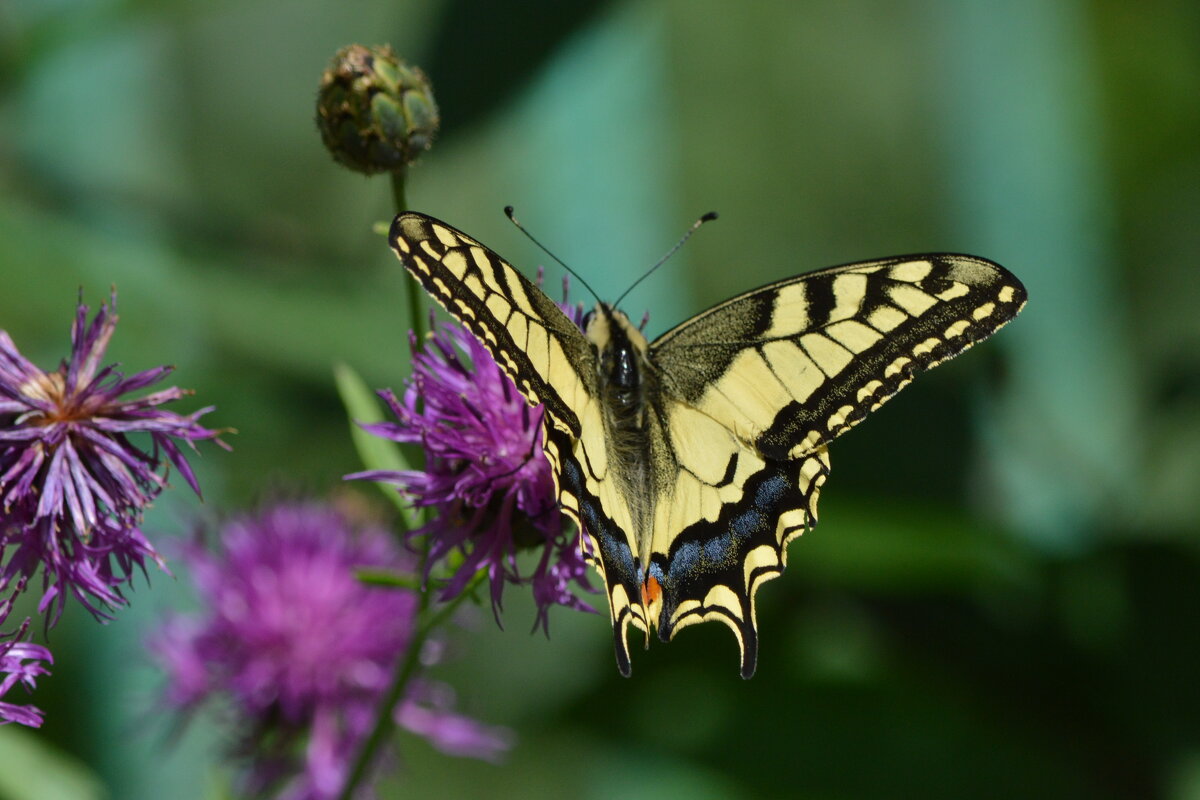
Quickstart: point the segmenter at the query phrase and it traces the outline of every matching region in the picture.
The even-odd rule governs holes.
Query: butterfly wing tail
[[[742,678],[750,678],[756,670],[758,643],[755,601],[757,591],[764,582],[780,575],[786,565],[786,547],[789,541],[815,525],[818,494],[829,472],[828,451],[821,447],[816,453],[793,461],[770,462],[745,483],[740,500],[726,504],[714,521],[701,520],[679,534],[666,557],[654,555],[650,575],[659,576],[662,594],[662,608],[657,621],[660,637],[669,641],[681,627],[716,619],[732,630],[740,648]]]

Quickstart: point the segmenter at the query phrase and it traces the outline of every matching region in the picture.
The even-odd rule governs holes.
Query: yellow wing
[[[641,602],[636,547],[630,538],[626,497],[622,498],[611,474],[596,384],[596,359],[589,341],[553,301],[493,251],[448,224],[422,214],[408,213],[396,217],[390,229],[390,244],[407,269],[438,302],[476,336],[531,404],[544,404],[548,423],[542,447],[551,464],[562,509],[580,525],[586,556],[605,580],[621,669],[629,675],[629,663],[624,641],[625,620],[631,619],[646,630],[646,614]]]
[[[937,254],[893,258],[824,269],[763,287],[731,299],[683,323],[652,343],[650,359],[658,367],[664,395],[695,409],[720,423],[769,459],[797,458],[816,451],[880,406],[920,372],[944,361],[998,330],[1018,313],[1027,298],[1023,285],[1003,267],[984,259],[966,255]]]
[[[651,344],[649,354],[662,393],[656,403],[658,426],[675,468],[657,499],[649,575],[659,590],[646,611],[663,640],[690,624],[715,618],[731,628],[741,649],[743,677],[752,675],[758,654],[754,596],[761,583],[780,574],[786,563],[786,543],[817,522],[816,498],[829,472],[828,443],[899,391],[915,374],[963,351],[1013,318],[1025,302],[1025,290],[1012,274],[992,262],[969,256],[935,254],[853,264],[805,274],[743,294],[688,320]]]
[[[657,629],[662,639],[695,622],[717,619],[732,628],[740,647],[743,677],[753,675],[757,657],[755,595],[761,583],[778,575],[786,564],[786,544],[817,521],[817,497],[829,471],[828,443],[900,390],[912,377],[989,336],[1014,317],[1027,299],[1023,285],[1000,265],[972,256],[941,254],[901,257],[830,268],[781,281],[733,298],[676,327],[650,345],[646,355],[655,379],[646,397],[646,436],[657,488],[654,498],[626,498],[621,487],[633,484],[612,472],[624,462],[610,457],[598,387],[596,354],[588,340],[553,302],[495,253],[443,222],[418,214],[403,214],[392,223],[391,246],[431,295],[475,334],[530,402],[545,404],[548,422],[544,443],[565,510],[580,522],[588,556],[605,580],[619,668],[630,674],[626,628]],[[653,514],[648,554],[630,537],[630,503],[648,504]]]
[[[595,394],[595,360],[591,347],[579,329],[547,295],[491,250],[445,223],[422,214],[408,213],[395,217],[388,237],[393,250],[426,291],[476,336],[531,404],[544,404],[554,425],[577,437],[581,434],[578,410]]]

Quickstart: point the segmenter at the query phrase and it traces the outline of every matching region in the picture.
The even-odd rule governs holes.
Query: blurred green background
[[[176,490],[159,501],[146,526],[166,550],[195,519],[244,507],[276,488],[327,493],[357,466],[330,366],[346,360],[374,386],[401,386],[407,362],[404,274],[371,224],[391,216],[387,179],[367,180],[337,167],[322,149],[312,121],[317,78],[338,46],[387,42],[430,74],[444,115],[441,138],[410,176],[410,204],[462,227],[531,272],[544,258],[503,219],[504,204],[609,299],[652,263],[702,211],[722,215],[624,303],[634,316],[649,307],[653,333],[735,292],[812,267],[931,249],[977,253],[1006,264],[1030,289],[1027,311],[994,340],[927,376],[836,445],[819,528],[791,545],[789,571],[759,594],[760,669],[750,683],[738,679],[735,642],[721,625],[691,627],[672,644],[636,653],[632,680],[617,677],[606,618],[555,611],[550,642],[530,634],[532,605],[510,589],[504,633],[482,612],[439,675],[458,686],[463,709],[518,731],[520,743],[504,767],[448,759],[410,737],[387,797],[1200,798],[1200,6],[1192,0],[1014,0],[561,2],[232,0],[9,0],[0,7],[0,322],[27,355],[48,368],[64,354],[78,287],[94,306],[117,284],[122,321],[110,353],[130,370],[171,362],[212,425],[237,427],[232,455],[207,446],[197,463],[206,504]],[[162,679],[145,658],[143,639],[165,612],[188,604],[184,581],[156,573],[112,624],[101,628],[74,607],[49,639],[58,663],[34,698],[49,714],[41,731],[0,727],[0,798],[210,798],[221,790],[223,733],[201,721],[179,737],[155,700]]]

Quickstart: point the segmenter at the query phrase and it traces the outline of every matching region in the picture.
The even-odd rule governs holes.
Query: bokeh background
[[[547,260],[503,219],[504,204],[610,299],[650,265],[702,211],[722,214],[625,303],[633,315],[650,308],[652,333],[744,288],[820,266],[900,253],[939,250],[979,253],[1006,265],[1025,281],[1032,299],[1020,319],[993,340],[922,379],[836,445],[819,528],[791,545],[789,571],[759,594],[760,672],[750,683],[737,678],[736,647],[724,627],[704,624],[636,655],[632,680],[617,677],[606,618],[555,611],[550,642],[530,633],[532,605],[510,589],[502,633],[481,610],[438,673],[458,687],[465,710],[518,731],[520,742],[505,766],[451,760],[411,737],[385,797],[1200,798],[1200,6],[1190,0],[1015,0],[558,2],[234,0],[9,0],[0,6],[0,325],[44,367],[64,355],[77,292],[96,305],[117,285],[122,319],[111,353],[131,370],[170,362],[198,405],[218,405],[208,424],[237,427],[233,454],[206,447],[198,463],[205,504],[177,490],[159,501],[146,526],[166,550],[201,518],[245,508],[275,490],[329,494],[358,464],[330,369],[345,360],[375,386],[400,386],[407,371],[405,277],[372,224],[392,215],[386,179],[367,180],[337,167],[322,149],[312,121],[317,78],[338,46],[387,42],[430,74],[444,115],[441,139],[410,176],[410,204],[462,227],[528,270]],[[168,609],[187,608],[186,581],[157,573],[104,628],[73,607],[49,640],[58,662],[34,698],[49,714],[43,730],[0,728],[0,798],[215,798],[224,790],[223,732],[201,718],[179,733],[155,700],[162,679],[145,657],[144,639]]]

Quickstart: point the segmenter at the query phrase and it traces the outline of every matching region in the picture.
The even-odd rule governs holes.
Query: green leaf
[[[0,726],[0,796],[8,800],[101,800],[107,795],[100,780],[82,764],[48,744],[41,736],[29,729],[15,725]]]
[[[358,423],[374,423],[384,421],[384,416],[376,397],[359,375],[349,366],[342,362],[334,365],[335,383],[350,420],[351,436],[358,454],[366,469],[397,471],[406,470],[411,468],[401,449],[394,443],[381,437],[370,434],[363,430]],[[384,494],[399,510],[407,529],[412,530],[420,525],[419,513],[391,485],[376,484]]]

